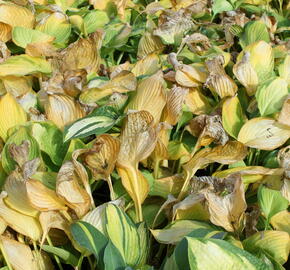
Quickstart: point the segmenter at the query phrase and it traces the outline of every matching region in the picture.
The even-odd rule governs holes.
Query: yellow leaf
[[[63,94],[49,94],[48,99],[44,106],[47,119],[50,120],[55,123],[58,127],[62,129],[65,125],[69,124],[78,119],[83,117],[85,115],[79,103],[78,103],[71,97],[67,95]]]
[[[70,230],[68,221],[64,219],[64,217],[57,211],[48,211],[46,212],[41,212],[39,216],[39,221],[41,225],[43,232],[43,234],[41,242],[42,244],[45,240],[51,228],[52,229],[58,229],[64,231],[69,237],[70,235]]]
[[[185,99],[185,103],[189,110],[190,111],[194,114],[198,115],[203,114],[209,114],[212,109],[207,99],[201,92],[198,88],[190,88],[187,96]]]
[[[245,87],[248,95],[251,96],[255,94],[258,84],[259,80],[256,72],[250,62],[250,53],[246,52],[243,57],[241,61],[237,62],[233,67],[233,72],[242,85]]]
[[[163,75],[161,71],[160,71],[155,74],[141,81],[139,84],[135,95],[132,99],[127,108],[129,110],[137,110],[141,111],[142,110],[150,112],[154,119],[155,124],[159,123],[160,118],[164,107],[166,103],[166,96]]]
[[[7,195],[7,193],[3,191],[0,195],[0,215],[11,228],[17,232],[26,236],[30,237],[31,239],[36,241],[40,239],[42,233],[40,225],[38,221],[34,218],[33,217],[22,214],[21,213],[7,207],[4,201],[4,199]]]
[[[284,210],[276,214],[272,217],[270,222],[275,229],[275,230],[288,232],[289,235],[290,233],[290,214],[288,210]]]
[[[9,129],[17,125],[24,124],[27,120],[27,116],[25,112],[22,108],[16,101],[14,97],[9,93],[6,93],[0,100],[0,136],[5,142],[7,138],[7,133]]]
[[[48,74],[52,72],[52,69],[50,63],[44,59],[39,57],[34,57],[24,54],[20,55],[9,57],[7,60],[0,64],[0,76],[10,76],[8,75],[17,76],[23,76],[25,75],[41,73]]]
[[[135,66],[132,68],[132,72],[136,77],[144,75],[151,75],[157,72],[160,68],[160,61],[158,55],[153,53],[154,54],[150,54],[136,62]]]
[[[79,184],[79,180],[75,173],[74,163],[68,161],[63,164],[58,173],[56,183],[56,191],[57,195],[64,199],[69,207],[74,210],[79,218],[85,215],[89,211],[91,204],[91,200],[89,195],[83,187]]]
[[[278,122],[283,125],[289,126],[290,128],[290,116],[289,118],[290,112],[290,96],[288,96],[285,100],[283,104],[283,106],[278,118]]]
[[[31,203],[34,208],[39,210],[40,211],[45,211],[62,210],[66,210],[67,208],[65,205],[63,200],[56,195],[55,191],[52,190],[46,187],[44,184],[37,180],[31,179],[30,179],[26,181],[26,183],[27,195]]]
[[[7,178],[4,186],[4,190],[6,191],[8,195],[6,199],[5,198],[5,203],[11,208],[25,215],[36,217],[39,213],[31,204],[28,197],[25,181],[26,180],[22,179],[21,175],[15,171],[14,170]]]
[[[221,226],[226,230],[230,232],[238,231],[240,229],[247,205],[245,200],[245,196],[244,187],[240,175],[236,176],[229,176],[223,180],[227,183],[227,187],[229,194],[224,195],[217,194],[209,189],[204,192],[205,197],[207,200],[209,209],[210,217],[211,222],[216,225]]]
[[[8,24],[1,22],[0,23],[0,40],[1,42],[5,42],[5,43],[11,39],[12,35],[11,36],[12,27]]]
[[[88,149],[83,155],[84,157],[84,161],[93,173],[94,179],[98,180],[101,179],[107,179],[114,169],[115,165],[119,152],[120,144],[119,140],[115,138],[108,134],[105,134],[98,136],[93,145],[92,148]]]
[[[22,6],[11,3],[5,2],[1,2],[0,5],[0,22],[6,23],[12,27],[19,26],[21,26],[29,28],[33,28],[35,20],[33,13],[28,9]]]
[[[262,117],[257,117],[259,118],[254,118],[245,123],[242,127],[238,135],[238,141],[239,141],[250,147],[265,150],[272,150],[277,148],[285,143],[289,139],[290,135],[290,128],[277,123],[274,119],[270,118]]]
[[[163,120],[171,125],[176,125],[182,113],[183,104],[188,96],[188,89],[186,88],[178,87],[175,84],[167,95],[167,99],[166,106],[164,111]]]
[[[134,201],[137,214],[139,220],[142,220],[142,212],[141,205],[149,191],[149,186],[147,181],[143,175],[138,170],[138,163],[148,157],[155,148],[157,137],[156,131],[153,127],[153,117],[148,111],[142,111],[138,112],[135,112],[128,115],[122,130],[120,139],[121,145],[117,163],[118,170],[121,176],[122,182],[123,185]]]
[[[137,54],[138,58],[142,59],[150,54],[154,53],[159,54],[161,53],[164,47],[164,46],[159,37],[154,35],[153,34],[149,32],[145,32],[142,36],[139,42],[138,46],[138,50]]]
[[[103,36],[103,31],[99,30],[91,34],[90,34],[88,38],[82,38],[75,42],[69,45],[69,47],[63,50],[60,55],[61,59],[62,69],[65,70],[74,70],[85,69],[88,74],[95,72],[98,72],[101,59],[100,56],[100,50],[102,42]]]
[[[29,246],[19,242],[11,239],[7,237],[1,236],[0,239],[1,245],[2,245],[6,255],[9,262],[12,266],[14,270],[38,270],[37,264],[35,260],[34,259],[33,254]]]

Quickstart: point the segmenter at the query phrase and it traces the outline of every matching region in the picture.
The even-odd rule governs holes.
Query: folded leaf
[[[22,214],[21,213],[7,207],[4,201],[4,199],[7,195],[8,194],[4,191],[3,190],[0,196],[0,215],[5,221],[8,225],[10,227],[17,232],[26,236],[27,236],[33,240],[36,241],[40,239],[42,233],[40,225],[38,221],[34,218],[33,217]]]

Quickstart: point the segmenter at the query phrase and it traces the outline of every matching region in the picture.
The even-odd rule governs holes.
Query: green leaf
[[[274,260],[283,265],[287,261],[290,249],[290,237],[287,232],[277,231],[265,231],[261,232],[258,232],[243,241],[243,245],[246,250],[252,253],[257,253],[262,250],[266,255],[268,254],[275,259]]]
[[[102,134],[112,128],[121,117],[121,115],[113,108],[108,106],[104,106],[96,109],[89,115],[76,121],[73,123],[65,127],[64,132],[64,142],[65,142],[73,138],[83,138],[93,134],[97,135]]]
[[[247,23],[244,28],[244,31],[240,39],[240,43],[243,48],[244,48],[254,42],[263,40],[264,41],[268,43],[270,42],[270,37],[268,32],[267,27],[264,22],[260,21],[251,21]]]
[[[197,238],[185,237],[177,246],[174,252],[175,259],[179,270],[190,269],[190,270],[203,269],[228,270],[236,269],[259,270],[271,270],[265,263],[246,251],[243,250],[223,240],[217,239],[201,239]]]
[[[38,23],[35,29],[52,36],[55,37],[55,43],[63,44],[63,43],[67,42],[68,39],[71,33],[71,25],[68,21],[66,15],[60,12],[54,12],[49,16],[44,19],[41,23]]]
[[[228,1],[224,0],[215,0],[214,2],[213,0],[213,4],[212,8],[214,15],[215,15],[222,12],[226,11],[230,11],[234,9],[234,8]]]
[[[109,241],[105,249],[104,254],[104,260],[105,270],[123,270],[126,265],[124,261],[122,256],[119,251],[114,245],[112,242],[113,241]]]
[[[12,31],[12,39],[15,44],[20,47],[25,48],[26,48],[27,45],[31,43],[42,42],[48,42],[53,40],[55,38],[51,36],[40,31],[23,27],[17,26],[18,27],[14,27]]]
[[[77,256],[66,250],[65,249],[52,246],[47,245],[43,245],[42,244],[41,249],[45,251],[53,254],[57,256],[62,259],[62,260],[65,264],[69,264],[73,266],[77,266],[79,258]]]
[[[130,265],[134,267],[139,265],[143,260],[143,253],[147,251],[148,246],[148,242],[143,237],[141,242],[140,233],[136,226],[128,216],[127,214],[122,211],[119,207],[113,204],[108,204],[106,208],[106,214],[105,212],[106,222],[106,230],[108,238],[109,238],[119,251],[127,265]]]
[[[42,151],[49,155],[53,163],[60,166],[62,163],[67,149],[67,145],[63,144],[62,137],[63,137],[62,133],[54,124],[47,122],[39,122],[37,123],[33,123],[32,126],[32,134],[33,136],[37,141],[40,147],[41,151]]]
[[[108,242],[108,239],[92,225],[86,222],[82,221],[79,221],[71,225],[71,230],[73,238],[83,247],[94,254],[99,264],[100,263],[102,262],[100,261],[103,257],[104,251],[106,246]]]
[[[283,197],[280,192],[280,191],[270,189],[262,185],[261,185],[258,190],[258,202],[261,209],[265,216],[268,221],[272,218],[271,217],[280,212],[287,209],[288,207],[288,200]]]
[[[95,32],[98,29],[102,28],[109,22],[109,18],[106,12],[105,11],[97,10],[92,10],[94,11],[90,11],[87,15],[84,16],[84,26],[88,34]]]
[[[283,78],[278,77],[271,80],[264,83],[264,84],[260,85],[256,93],[256,97],[258,105],[259,110],[262,116],[264,116],[280,111],[282,107],[284,100],[288,94],[288,90],[287,83]]]
[[[2,63],[0,65],[0,76],[7,76],[11,75],[16,76],[23,76],[31,74],[41,73],[48,74],[52,72],[52,69],[50,63],[45,60],[45,59],[37,57],[33,57],[28,55],[23,54],[23,55],[12,56]]]
[[[80,149],[88,148],[87,147],[85,143],[84,143],[79,139],[72,139],[70,142],[68,149],[64,158],[64,161],[67,161],[72,159],[72,154],[75,150]]]

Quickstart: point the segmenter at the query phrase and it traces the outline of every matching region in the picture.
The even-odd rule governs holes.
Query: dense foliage
[[[286,269],[290,247],[290,95],[290,3],[281,0],[66,0],[14,0],[0,2],[0,266],[0,270],[96,269],[101,270],[277,270]]]

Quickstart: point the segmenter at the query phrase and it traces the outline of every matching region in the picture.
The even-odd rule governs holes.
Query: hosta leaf
[[[281,211],[276,214],[272,216],[271,221],[270,221],[272,226],[277,230],[279,231],[283,231],[288,232],[289,236],[290,234],[290,212],[286,210],[282,211]]]
[[[223,126],[227,133],[229,133],[232,137],[237,138],[239,132],[245,121],[245,116],[239,100],[237,96],[233,97],[231,97],[225,100],[223,104],[222,111],[222,120]]]
[[[208,223],[192,220],[178,220],[165,227],[164,229],[152,230],[151,231],[151,232],[156,240],[160,243],[167,244],[176,244],[181,241],[181,239],[187,235],[194,230],[203,229],[213,230],[214,226],[209,225]]]
[[[104,254],[104,258],[105,270],[115,270],[124,269],[122,268],[127,266],[126,265],[122,256],[119,251],[114,245],[111,241],[109,241],[105,249]]]
[[[37,25],[35,29],[42,32],[54,37],[55,37],[55,42],[58,43],[65,43],[68,39],[70,35],[71,31],[71,26],[68,22],[66,17],[67,16],[60,12],[54,12],[49,16],[45,18],[42,19]]]
[[[238,60],[242,60],[241,59],[245,52],[246,54],[248,51],[249,55],[249,59],[250,63],[257,74],[259,79],[259,83],[269,79],[272,75],[274,67],[274,53],[272,48],[270,44],[262,40],[253,43],[247,46],[241,54],[239,55]]]
[[[114,109],[111,107],[100,107],[95,110],[89,115],[85,117],[78,120],[70,125],[65,127],[64,132],[64,141],[67,141],[73,138],[81,138],[86,137],[93,134],[98,135],[104,133],[113,127],[116,123],[122,116]]]
[[[217,0],[215,1],[214,1],[212,9],[214,14],[215,15],[222,12],[226,11],[230,11],[234,9],[234,8],[231,3],[230,1],[224,0]]]
[[[7,133],[9,129],[15,126],[20,124],[24,124],[27,120],[27,116],[25,112],[22,107],[18,104],[15,98],[9,93],[6,94],[0,98],[0,136],[5,142],[7,138]]]
[[[17,232],[24,235],[29,237],[30,238],[35,241],[40,240],[41,234],[42,234],[41,227],[37,219],[33,217],[25,215],[6,206],[4,199],[7,195],[8,194],[4,191],[3,190],[0,196],[0,215],[7,224],[10,227]]]
[[[92,225],[86,222],[82,221],[79,221],[71,225],[71,231],[74,238],[80,245],[84,247],[89,251],[93,253],[99,262],[100,260],[103,256],[104,252],[104,250],[108,242],[108,239]]]
[[[137,228],[130,218],[117,206],[113,204],[108,204],[105,211],[106,211],[105,218],[106,216],[106,233],[109,238],[119,251],[125,262],[129,265],[135,266],[139,265],[140,261],[142,257],[142,253],[146,252],[146,239],[141,242]],[[135,247],[133,251],[130,247]]]
[[[141,81],[138,86],[136,91],[136,95],[132,98],[130,103],[128,105],[127,110],[136,110],[140,111],[142,110],[150,112],[154,119],[155,123],[159,122],[163,109],[166,103],[166,96],[163,75],[161,70],[153,75]],[[158,106],[154,106],[154,102],[158,102]]]
[[[26,48],[27,45],[31,43],[42,42],[52,42],[54,39],[55,38],[51,36],[42,32],[36,30],[18,26],[16,27],[14,27],[12,33],[12,39],[15,44],[23,48]]]
[[[29,179],[26,183],[27,194],[30,201],[33,207],[41,211],[63,210],[67,210],[67,208],[65,205],[63,200],[57,196],[57,194],[52,190],[48,188],[43,184],[40,181],[32,179]]]
[[[217,239],[208,239],[185,237],[179,244],[176,248],[174,253],[176,262],[179,270],[190,269],[190,270],[201,269],[229,270],[234,269],[261,270],[270,270],[270,268],[262,261],[248,252],[233,245],[223,240]]]
[[[67,145],[63,144],[62,139],[63,135],[61,131],[54,125],[52,123],[46,122],[39,122],[37,123],[33,123],[31,129],[32,135],[37,141],[41,150],[42,151],[48,154],[54,164],[59,165],[61,165],[65,155],[67,147]]]
[[[10,76],[8,75],[22,76],[32,74],[41,73],[48,74],[52,72],[51,66],[49,62],[42,58],[29,56],[30,55],[21,54],[23,55],[19,55],[13,56],[9,58],[4,62],[0,64],[0,76]]]
[[[33,13],[27,8],[23,6],[17,5],[13,3],[5,2],[4,1],[0,3],[0,22],[2,22],[7,24],[13,27],[17,26],[21,26],[29,28],[33,28],[33,27],[35,20]]]
[[[73,254],[67,250],[61,248],[47,245],[43,245],[42,244],[41,249],[47,252],[55,255],[62,259],[66,264],[69,264],[73,266],[77,266],[79,260],[76,255]]]
[[[262,40],[268,43],[270,42],[270,37],[268,32],[267,27],[265,23],[261,21],[251,21],[247,23],[244,28],[244,31],[240,39],[240,44],[241,44],[243,48],[257,41],[261,41]]]
[[[278,77],[268,82],[267,82],[259,86],[257,91],[256,93],[256,97],[258,105],[259,110],[262,116],[269,115],[273,113],[278,112],[281,108],[283,104],[283,102],[285,98],[288,94],[288,90],[287,83],[283,78]]]
[[[37,142],[26,127],[21,127],[11,135],[6,142],[6,143],[3,149],[2,156],[2,165],[4,170],[8,173],[12,171],[16,168],[17,162],[16,157],[25,159],[25,162],[30,161],[36,158],[40,157],[40,151],[39,146]],[[28,150],[27,157],[22,156],[15,154],[15,156],[11,156],[11,148],[14,143],[17,147],[18,146],[24,143],[25,140],[28,145]]]
[[[270,118],[262,117],[253,118],[244,124],[241,129],[238,135],[238,141],[239,141],[250,147],[256,148],[264,150],[272,150],[277,148],[285,143],[289,139],[290,135],[290,129],[285,126],[278,124],[274,119]]]
[[[84,16],[84,26],[88,34],[95,32],[98,29],[102,28],[103,26],[109,22],[109,18],[106,12],[105,11],[97,10],[92,10]]]
[[[243,245],[246,250],[252,253],[256,253],[260,250],[270,254],[278,263],[283,264],[287,261],[290,249],[290,237],[287,232],[275,231],[264,231],[262,232],[258,232],[250,237],[243,241]]]
[[[50,120],[55,123],[55,124],[58,128],[63,129],[64,126],[70,124],[76,120],[77,120],[85,115],[85,114],[79,103],[74,100],[71,96],[63,94],[49,94],[46,101],[44,105],[45,113],[48,120]]]
[[[8,258],[9,262],[13,267],[14,270],[35,270],[39,269],[35,260],[34,259],[33,254],[29,246],[14,240],[10,239],[7,237],[1,236],[0,239],[1,245],[3,248]]]
[[[258,191],[258,201],[262,211],[268,221],[276,214],[288,208],[288,200],[284,198],[280,192],[276,190],[270,189],[264,186],[260,186],[259,190]]]

